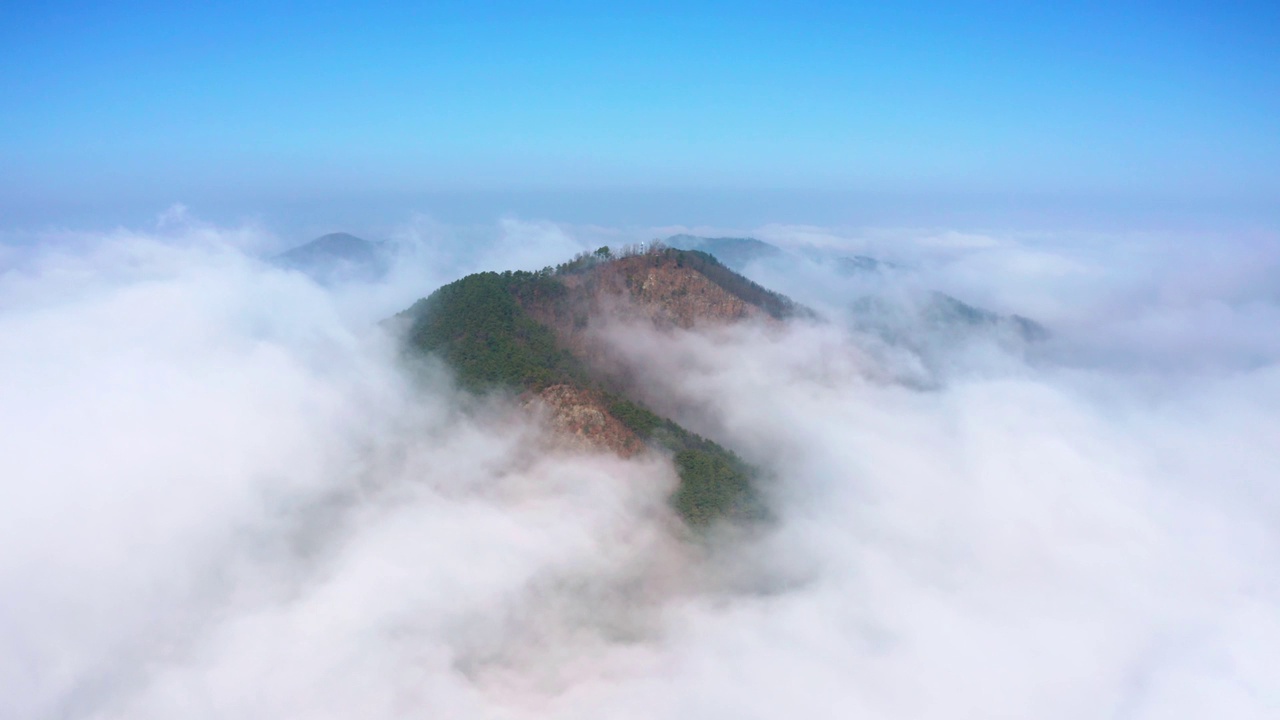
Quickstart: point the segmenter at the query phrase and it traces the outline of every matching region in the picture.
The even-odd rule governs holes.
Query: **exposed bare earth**
[[[531,403],[540,401],[549,412],[551,426],[568,446],[583,450],[607,450],[626,458],[639,453],[644,447],[643,441],[635,434],[609,413],[599,392],[564,384],[549,386],[530,399]]]
[[[726,291],[698,271],[683,266],[675,259],[649,255],[642,255],[620,259],[597,267],[582,275],[566,277],[566,285],[570,288],[573,306],[589,310],[590,317],[597,318],[604,316],[633,320],[646,319],[658,326],[690,328],[698,324],[732,322],[763,314],[760,310]]]

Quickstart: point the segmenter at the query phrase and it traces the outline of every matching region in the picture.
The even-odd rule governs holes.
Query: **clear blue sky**
[[[527,3],[386,3],[364,8],[326,3],[232,2],[215,3],[9,3],[0,15],[0,225],[50,222],[131,207],[155,212],[173,202],[266,215],[300,213],[337,203],[428,210],[463,197],[646,196],[656,223],[666,197],[788,198],[861,196],[1095,198],[1104,203],[1149,202],[1263,206],[1280,202],[1280,3],[1067,3],[1049,11],[1030,3],[817,3],[551,3],[534,12]],[[697,222],[696,209],[679,203],[670,222]]]

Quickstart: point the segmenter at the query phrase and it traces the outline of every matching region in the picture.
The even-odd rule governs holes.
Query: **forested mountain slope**
[[[444,286],[399,315],[407,348],[439,357],[453,369],[461,386],[474,391],[509,391],[552,410],[552,425],[581,445],[629,456],[647,447],[670,453],[682,480],[671,501],[689,525],[704,526],[718,519],[761,517],[756,473],[730,450],[693,433],[628,397],[627,388],[601,369],[591,331],[606,323],[647,323],[660,328],[686,328],[754,319],[769,323],[811,314],[807,309],[736,274],[705,253],[677,250],[657,244],[646,248],[633,248],[616,257],[607,247],[543,271],[488,272],[471,275]]]

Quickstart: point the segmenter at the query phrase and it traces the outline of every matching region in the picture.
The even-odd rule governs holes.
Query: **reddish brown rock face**
[[[540,401],[550,412],[550,424],[560,438],[575,449],[611,451],[626,459],[640,452],[644,446],[643,441],[608,412],[599,393],[592,390],[561,384],[548,387],[535,396],[534,402]]]
[[[660,328],[677,327],[687,329],[700,325],[733,323],[746,319],[768,317],[761,309],[731,294],[696,270],[681,265],[677,260],[650,254],[618,259],[591,269],[581,274],[562,278],[569,294],[552,305],[535,304],[526,308],[537,320],[551,327],[570,351],[581,356],[586,350],[583,336],[589,325],[612,321],[649,322]],[[589,363],[590,357],[581,357]]]
[[[682,266],[677,260],[650,255],[643,255],[619,259],[593,269],[582,276],[567,278],[573,305],[585,309],[592,318],[607,316],[630,320],[647,319],[659,326],[676,326],[687,329],[699,324],[733,322],[762,314],[759,309],[724,290],[698,271]]]
[[[636,277],[630,278],[634,284],[638,280],[638,288],[632,289],[632,296],[642,304],[653,308],[654,312],[681,328],[690,328],[700,322],[732,322],[749,317],[753,308],[738,298],[728,293],[699,273],[686,268],[672,267],[655,267]]]

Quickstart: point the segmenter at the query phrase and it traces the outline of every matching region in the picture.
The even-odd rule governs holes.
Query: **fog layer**
[[[1280,710],[1280,537],[1280,375],[1274,254],[1265,245],[1173,246],[1154,267],[1148,245],[1036,241],[929,233],[874,240],[811,229],[766,228],[770,240],[892,256],[900,272],[853,280],[814,265],[751,269],[754,277],[821,309],[826,320],[675,332],[603,324],[595,328],[632,370],[637,392],[657,410],[728,446],[762,469],[774,520],[766,528],[694,538],[681,531],[664,501],[677,480],[667,458],[572,454],[550,439],[540,417],[507,398],[465,397],[432,362],[405,364],[376,322],[469,268],[554,264],[609,232],[510,221],[484,243],[461,245],[450,229],[419,220],[400,231],[403,264],[385,284],[326,289],[254,258],[271,238],[184,221],[166,229],[83,236],[5,253],[0,305],[0,716],[41,718],[639,718],[1274,717]],[[933,289],[1045,322],[1053,336],[1025,346],[978,334],[929,344],[929,351],[851,329],[848,302],[868,292],[903,298]]]

